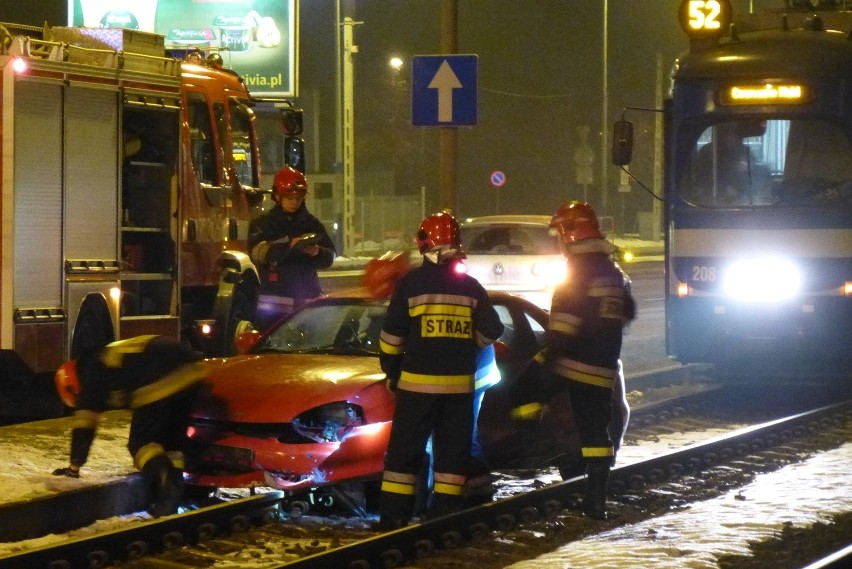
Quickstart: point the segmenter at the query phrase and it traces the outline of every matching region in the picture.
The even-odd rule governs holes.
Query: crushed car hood
[[[231,420],[243,422],[288,422],[305,411],[326,403],[345,400],[368,408],[372,406],[369,393],[375,391],[368,388],[382,382],[385,377],[379,366],[378,358],[365,356],[312,355],[291,354],[239,355],[225,359],[206,360],[207,377],[212,389],[211,397],[228,401],[227,415]]]

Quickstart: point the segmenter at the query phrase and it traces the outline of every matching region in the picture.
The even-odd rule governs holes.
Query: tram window
[[[772,120],[763,121],[757,129],[755,120],[721,123],[707,127],[701,132],[691,150],[688,167],[684,169],[683,197],[698,206],[769,206],[805,200],[819,201],[819,196],[826,192],[832,195],[852,182],[852,151],[848,140],[841,128],[833,122],[812,120],[806,121]]]

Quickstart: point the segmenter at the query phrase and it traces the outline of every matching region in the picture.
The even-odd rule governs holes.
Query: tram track
[[[291,519],[280,523],[287,505],[281,493],[259,495],[129,527],[126,531],[63,543],[0,560],[0,569],[104,567],[113,562],[136,569],[152,567],[202,567],[243,552],[270,559],[263,567],[349,568],[392,567],[467,547],[472,547],[499,534],[543,525],[558,528],[562,539],[572,540],[601,527],[581,517],[572,509],[584,483],[579,478],[513,494],[488,504],[436,520],[423,522],[386,534],[371,533],[362,522],[341,530],[325,524],[313,526]],[[613,470],[611,488],[615,514],[607,527],[684,502],[671,491],[657,492],[652,489],[669,484],[676,486],[679,478],[709,471],[726,472],[722,485],[735,485],[736,472],[759,471],[773,465],[796,460],[808,447],[813,434],[845,427],[848,431],[851,404],[847,402],[770,420],[735,432]],[[636,440],[653,436],[655,428],[663,432],[679,421],[699,422],[699,429],[716,421],[726,423],[731,406],[722,392],[677,399],[634,414]],[[291,544],[274,553],[263,544],[274,542]],[[701,490],[692,489],[689,499],[700,499]],[[577,535],[566,535],[565,527],[570,526]]]

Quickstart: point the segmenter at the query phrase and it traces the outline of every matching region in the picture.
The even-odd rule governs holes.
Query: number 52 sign
[[[682,28],[691,39],[698,39],[718,37],[726,33],[732,20],[732,8],[729,0],[682,0],[679,10],[679,21]]]

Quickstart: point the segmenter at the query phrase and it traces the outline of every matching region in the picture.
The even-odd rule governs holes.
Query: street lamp
[[[390,67],[396,71],[398,71],[403,67],[404,63],[401,58],[397,56],[390,57],[389,63]]]

